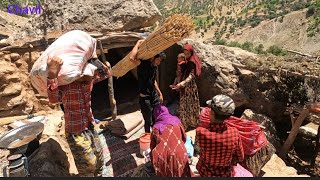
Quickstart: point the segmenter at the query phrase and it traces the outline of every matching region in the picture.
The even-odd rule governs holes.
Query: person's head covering
[[[160,52],[160,53],[154,56],[154,58],[160,58],[162,61],[166,59],[166,54],[164,52]]]
[[[235,107],[234,101],[228,96],[220,94],[215,96],[210,100],[209,100],[205,103],[216,113],[222,115],[232,115],[234,113]]]
[[[196,65],[196,75],[199,76],[200,76],[201,72],[202,63],[198,56],[194,50],[193,46],[192,45],[187,43],[187,44],[184,45],[184,50],[186,50],[190,51],[192,55],[191,55],[190,59],[187,59],[192,62]]]
[[[90,63],[87,63],[83,70],[82,75],[90,76],[93,77],[94,75],[95,70],[97,70],[97,67]]]
[[[168,107],[166,107],[162,105],[157,105],[154,109],[154,110],[153,114],[155,119],[155,123],[153,127],[154,128],[156,128],[161,134],[166,126],[167,125],[173,125],[173,126],[177,125],[181,122],[179,118],[170,114],[167,108]]]

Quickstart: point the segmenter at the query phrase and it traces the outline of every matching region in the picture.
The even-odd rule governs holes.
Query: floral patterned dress
[[[195,64],[192,62],[188,61],[187,64],[187,69],[184,73],[183,80],[181,83],[182,87],[180,91],[180,99],[179,114],[179,118],[180,118],[185,129],[186,130],[188,130],[192,128],[196,128],[198,123],[200,112],[200,105],[198,91],[197,85],[196,83],[194,71],[195,71]]]

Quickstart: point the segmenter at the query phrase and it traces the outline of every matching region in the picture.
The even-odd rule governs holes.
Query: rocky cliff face
[[[65,0],[61,1],[56,0],[52,0],[47,5],[43,5],[43,9],[42,14],[33,16],[19,32],[14,35],[15,40],[28,37],[43,37],[45,30],[49,36],[50,33],[62,33],[70,30],[77,29],[92,32],[102,32],[127,31],[138,30],[142,28],[152,26],[162,15],[154,4],[152,0],[135,0],[131,1],[121,0],[115,1],[107,0],[97,1],[91,0],[87,1],[83,0]]]

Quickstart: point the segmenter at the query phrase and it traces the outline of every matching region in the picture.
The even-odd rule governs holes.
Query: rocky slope
[[[276,45],[294,50],[317,55],[320,51],[318,42],[320,37],[319,31],[312,27],[313,30],[308,30],[314,20],[319,18],[319,10],[317,10],[315,0],[293,0],[281,1],[259,0],[240,0],[230,1],[226,0],[216,1],[201,0],[197,1],[185,0],[174,1],[170,0],[153,0],[164,16],[174,13],[186,13],[192,16],[197,27],[197,34],[192,37],[205,40],[211,39],[214,41],[218,39],[224,39],[227,41],[252,42],[257,46],[261,43],[266,48],[272,45]],[[314,14],[307,14],[308,9],[313,9]],[[306,36],[312,31],[314,31],[314,36],[310,37]]]
[[[294,50],[310,54],[320,55],[320,35],[319,33],[312,37],[308,37],[307,31],[309,19],[306,19],[307,11],[308,10],[304,10],[291,13],[283,17],[283,22],[275,19],[269,21],[263,22],[258,26],[254,28],[250,29],[250,28],[238,32],[238,34],[231,37],[229,41],[234,41],[238,42],[243,43],[247,41],[254,43],[255,47],[262,43],[266,49],[272,45],[276,45],[287,49]]]

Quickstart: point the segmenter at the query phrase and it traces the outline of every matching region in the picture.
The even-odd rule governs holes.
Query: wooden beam
[[[108,79],[108,85],[109,101],[112,112],[112,119],[114,119],[115,120],[117,116],[117,112],[116,101],[114,95],[113,83],[113,79],[112,74]],[[110,64],[107,60],[104,53],[101,54],[102,60],[108,67],[111,73],[111,68]],[[100,40],[96,41],[98,42],[98,47],[99,45],[100,52],[104,52],[101,41]]]
[[[305,119],[309,114],[309,110],[307,109],[303,109],[301,113],[295,122],[294,125],[291,129],[290,133],[283,146],[282,147],[280,154],[281,158],[285,159],[285,156],[286,158],[288,152],[292,145],[299,131],[299,129]]]

